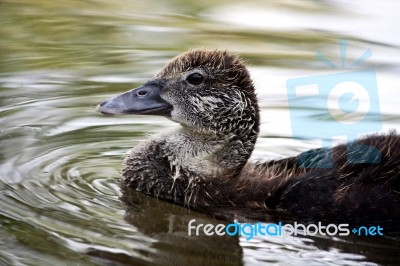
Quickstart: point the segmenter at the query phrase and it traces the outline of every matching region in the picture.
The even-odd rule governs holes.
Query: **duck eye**
[[[189,75],[186,80],[191,84],[196,86],[201,84],[203,81],[204,80],[203,75],[202,75],[198,73],[194,73],[190,75]]]

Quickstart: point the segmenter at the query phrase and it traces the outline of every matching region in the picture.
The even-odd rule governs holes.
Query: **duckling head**
[[[237,56],[224,51],[214,50],[191,50],[175,58],[168,64],[151,80],[140,87],[103,102],[97,106],[97,110],[105,114],[139,114],[162,115],[190,130],[203,134],[214,134],[221,135],[240,134],[256,136],[259,130],[259,110],[252,80],[242,60]]]

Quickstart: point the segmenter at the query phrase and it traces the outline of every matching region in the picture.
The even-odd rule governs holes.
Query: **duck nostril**
[[[139,91],[137,92],[137,96],[143,96],[147,95],[147,92],[144,90]]]

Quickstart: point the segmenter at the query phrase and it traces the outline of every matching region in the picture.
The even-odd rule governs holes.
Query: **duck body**
[[[302,155],[266,162],[247,163],[238,175],[232,176],[216,171],[212,178],[198,170],[213,167],[192,159],[193,154],[203,156],[203,150],[195,150],[190,143],[193,139],[176,138],[176,132],[143,142],[128,153],[125,159],[125,167],[123,171],[124,181],[123,185],[162,199],[196,208],[206,206],[232,206],[272,210],[306,219],[321,219],[335,221],[351,222],[355,224],[376,223],[396,225],[400,212],[400,198],[399,194],[400,182],[400,165],[392,158],[400,158],[400,150],[392,147],[400,147],[400,137],[395,133],[384,135],[372,135],[356,141],[363,145],[372,145],[380,151],[380,163],[349,163],[346,158],[348,146],[344,144],[330,149],[312,150],[313,156],[323,158],[319,160],[330,160],[329,152],[333,153],[333,168],[304,168],[301,163]],[[188,158],[188,161],[179,161],[183,158]],[[189,150],[191,154],[181,154]],[[176,143],[178,139],[183,143]]]
[[[107,114],[150,114],[163,115],[182,126],[174,131],[156,135],[138,145],[126,154],[122,185],[159,198],[195,208],[201,206],[233,206],[272,210],[309,219],[323,219],[361,223],[366,221],[370,223],[381,222],[391,225],[397,225],[396,219],[400,214],[400,136],[394,132],[384,135],[370,135],[350,144],[343,144],[330,149],[311,150],[294,157],[274,161],[253,163],[248,161],[253,150],[259,131],[259,108],[250,76],[242,61],[236,56],[223,51],[194,50],[177,57],[162,70],[154,79],[135,89],[100,104],[97,110]],[[360,160],[349,160],[350,156]]]

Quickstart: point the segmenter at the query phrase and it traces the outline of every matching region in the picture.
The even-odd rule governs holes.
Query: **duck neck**
[[[245,164],[251,155],[257,138],[257,130],[237,130],[232,133],[198,132],[186,127],[181,127],[172,134],[167,135],[165,142],[166,150],[171,166],[176,169],[176,179],[183,172],[191,173],[208,180],[224,176],[232,177],[238,175]]]

